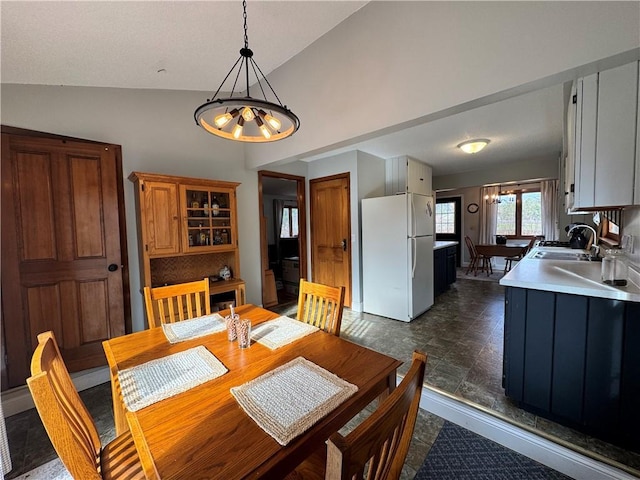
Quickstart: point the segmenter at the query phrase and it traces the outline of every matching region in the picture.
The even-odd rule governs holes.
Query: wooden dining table
[[[228,342],[226,331],[172,344],[168,342],[162,328],[155,328],[107,340],[103,344],[109,365],[113,392],[114,414],[117,434],[130,430],[148,478],[196,480],[282,478],[314,450],[321,447],[331,434],[337,431],[376,398],[383,398],[395,388],[397,368],[403,363],[388,356],[319,330],[273,351],[257,342],[246,349],[238,348],[237,342]],[[300,356],[357,386],[357,392],[285,446],[281,445],[244,412],[229,390],[244,384]],[[134,412],[126,410],[119,387],[118,374],[121,370],[192,348],[201,344],[220,360],[228,370],[226,374]],[[244,305],[235,309],[241,318],[251,319],[255,325],[281,316],[254,305]]]
[[[520,255],[527,250],[530,242],[529,241],[516,242],[504,244],[476,244],[475,247],[478,254],[489,258],[494,257],[511,257]]]

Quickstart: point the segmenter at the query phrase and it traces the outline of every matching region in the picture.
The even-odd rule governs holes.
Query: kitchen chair
[[[361,478],[380,480],[396,480],[400,477],[414,431],[423,385],[427,357],[425,353],[414,351],[410,368],[398,387],[387,397],[373,413],[345,437],[336,432],[329,439],[326,447],[314,453],[297,467],[285,480],[323,479],[330,480]]]
[[[62,462],[74,479],[146,479],[131,433],[127,432],[117,437],[110,443],[102,447],[93,419],[76,390],[62,358],[53,333],[49,331],[38,335],[38,344],[32,358],[31,367],[31,377],[26,380],[37,410],[52,443]]]
[[[467,246],[469,252],[470,258],[470,262],[468,266],[466,272],[466,276],[472,271],[474,272],[474,276],[478,276],[477,275],[478,266],[482,272],[486,269],[488,275],[493,272],[491,262],[491,258],[477,253],[475,246],[472,240],[469,236],[465,236],[465,242]]]
[[[505,262],[504,275],[512,268],[512,261],[518,261],[524,258],[529,251],[533,248],[536,241],[540,237],[532,237],[528,245],[517,255],[508,257],[505,257]]]
[[[172,323],[212,313],[211,312],[209,290],[209,278],[199,281],[153,288],[144,286],[144,295],[149,328],[154,328],[166,323]]]
[[[345,290],[344,286],[336,287],[310,282],[300,278],[297,319],[305,323],[315,326],[339,337],[343,310]]]

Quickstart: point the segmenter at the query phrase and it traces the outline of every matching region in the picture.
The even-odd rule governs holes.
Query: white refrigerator
[[[363,311],[402,321],[409,322],[430,308],[434,302],[433,265],[434,200],[432,196],[408,193],[391,196],[363,199],[361,205],[363,288]]]

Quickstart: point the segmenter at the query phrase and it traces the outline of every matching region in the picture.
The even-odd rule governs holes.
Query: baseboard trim
[[[26,385],[18,387],[8,390],[2,393],[2,409],[5,418],[25,411],[35,407],[31,394]],[[106,382],[110,381],[109,369],[105,366],[74,373],[71,376],[75,386],[79,392]]]
[[[432,413],[526,456],[575,479],[590,480],[594,479],[629,480],[638,480],[638,473],[628,467],[609,460],[594,454],[585,455],[579,452],[579,448],[573,449],[551,440],[499,417],[493,413],[488,413],[477,406],[472,406],[440,390],[424,386],[420,407]]]

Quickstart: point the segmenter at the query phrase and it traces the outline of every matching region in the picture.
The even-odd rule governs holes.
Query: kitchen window
[[[497,206],[497,227],[496,234],[515,238],[542,235],[542,218],[541,195],[541,191],[525,190],[515,190],[517,191],[502,192],[499,197],[500,201]]]
[[[284,206],[282,213],[282,222],[280,234],[280,238],[298,238],[298,208],[290,206]]]
[[[435,214],[435,226],[437,234],[456,234],[456,201],[444,201],[436,203]]]

